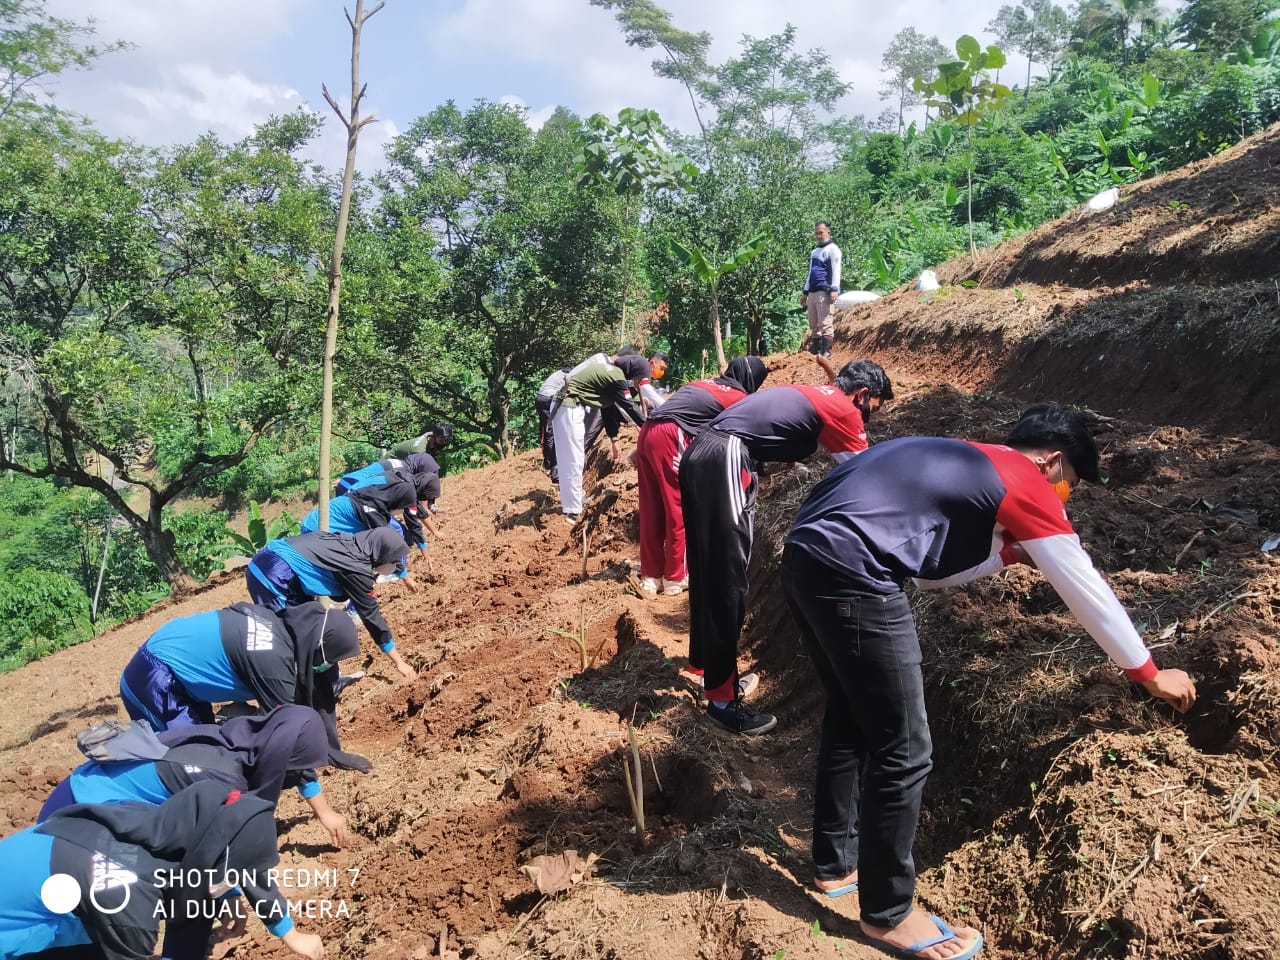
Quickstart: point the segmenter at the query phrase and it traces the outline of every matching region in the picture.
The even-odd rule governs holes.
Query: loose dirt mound
[[[811,482],[785,472],[763,482],[744,656],[763,676],[755,700],[781,717],[777,732],[755,741],[719,737],[706,727],[686,673],[687,600],[641,597],[635,586],[635,472],[597,460],[588,465],[588,516],[571,529],[533,454],[447,479],[436,575],[414,596],[395,583],[380,588],[387,616],[421,678],[407,684],[370,648],[366,679],[348,690],[341,706],[344,739],[376,762],[372,774],[327,773],[324,788],[356,833],[348,849],[333,851],[296,797],[282,801],[282,856],[305,929],[323,933],[332,956],[378,960],[433,957],[652,958],[881,957],[856,937],[857,898],[821,902],[807,893],[810,795],[821,694],[775,585],[781,538]],[[1187,668],[1199,680],[1201,703],[1185,718],[1151,702],[1108,663],[1035,571],[1016,569],[958,591],[916,598],[936,753],[917,845],[921,899],[937,913],[984,928],[988,958],[1271,958],[1279,935],[1280,811],[1279,559],[1259,547],[1280,525],[1280,450],[1259,437],[1262,414],[1217,385],[1211,395],[1226,432],[1123,411],[1139,346],[1120,337],[1091,380],[1048,312],[1096,317],[1095,333],[1130,321],[1116,306],[1144,310],[1166,360],[1190,371],[1207,363],[1201,333],[1184,340],[1156,319],[1168,293],[1140,290],[954,288],[927,304],[907,292],[855,313],[841,330],[843,357],[868,350],[889,367],[899,398],[871,423],[873,439],[914,433],[999,439],[1036,384],[1060,384],[1043,396],[1095,405],[1107,483],[1075,494],[1069,508],[1083,539],[1164,665]],[[200,594],[0,679],[0,813],[11,829],[29,823],[45,794],[76,760],[71,731],[117,712],[115,678],[135,647],[165,619],[244,599],[240,577],[227,574]],[[542,897],[516,868],[536,856],[568,850],[599,857],[568,893]],[[647,827],[638,835],[623,783],[634,722]],[[236,958],[286,955],[253,924],[247,938],[218,946]],[[820,379],[810,358],[772,358],[771,384]],[[1183,410],[1168,381],[1145,409]],[[1029,381],[1033,355],[1066,371]]]

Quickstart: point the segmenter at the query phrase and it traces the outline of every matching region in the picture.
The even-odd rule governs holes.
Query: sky
[[[90,71],[65,75],[52,89],[60,106],[88,116],[102,133],[156,146],[188,142],[209,130],[226,140],[240,139],[266,118],[304,106],[328,116],[324,132],[310,150],[311,158],[335,170],[342,165],[346,135],[321,96],[322,82],[344,105],[350,93],[350,32],[340,0],[47,0],[52,14],[81,22],[93,17],[100,40],[128,40],[134,48],[106,56]],[[697,130],[686,91],[676,82],[652,75],[653,52],[627,47],[612,12],[591,6],[587,0],[388,0],[362,31],[361,78],[368,88],[363,110],[379,117],[361,133],[359,167],[366,172],[379,166],[386,144],[418,117],[451,99],[464,109],[479,98],[522,105],[535,128],[559,105],[585,117],[598,111],[613,116],[626,106],[655,108],[668,124],[686,132]],[[1002,0],[900,0],[894,3],[849,0],[799,7],[776,0],[658,0],[681,29],[711,33],[714,64],[736,55],[743,34],[760,37],[780,32],[790,20],[797,27],[797,50],[823,48],[851,92],[839,103],[838,115],[864,114],[871,121],[890,104],[879,99],[882,54],[898,31],[910,25],[950,47],[961,33],[971,33],[987,44],[996,40],[986,29]],[[1002,80],[1021,83],[1027,62],[1012,53]]]

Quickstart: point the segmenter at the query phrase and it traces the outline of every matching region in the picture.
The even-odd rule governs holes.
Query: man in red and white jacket
[[[797,462],[808,458],[821,444],[838,462],[868,448],[865,421],[893,394],[889,379],[880,365],[866,359],[846,362],[829,386],[790,385],[761,390],[727,408],[708,424],[683,454],[679,474],[682,510],[686,534],[690,605],[690,665],[702,671],[710,719],[730,731],[752,735],[768,732],[776,723],[776,717],[747,709],[742,700],[756,684],[754,674],[737,675],[737,646],[745,616],[758,464],[762,462]]]
[[[1081,414],[1060,406],[1040,406],[1024,413],[1001,446],[944,438],[910,437],[884,442],[837,468],[816,485],[800,509],[784,545],[782,586],[827,693],[816,780],[813,851],[817,887],[829,895],[858,889],[863,932],[890,947],[919,952],[922,942],[938,946],[947,958],[973,956],[982,938],[973,928],[950,929],[914,906],[914,865],[911,853],[924,785],[932,766],[919,645],[904,585],[910,579],[923,589],[964,583],[1019,561],[1036,565],[1096,642],[1131,679],[1184,713],[1195,702],[1195,685],[1182,669],[1158,669],[1114,593],[1092,565],[1066,515],[1063,504],[1076,482],[1099,480],[1097,450]]]

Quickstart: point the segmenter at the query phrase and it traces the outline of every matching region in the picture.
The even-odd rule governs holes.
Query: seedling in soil
[[[637,836],[642,846],[644,844],[645,830],[643,772],[634,725],[629,722],[627,727],[630,743],[630,756],[624,759],[624,777],[635,824]]]
[[[786,953],[785,948],[780,948],[775,952],[773,956],[773,960],[784,960]]]
[[[821,929],[819,920],[815,919],[810,928],[811,936],[815,939],[820,941],[824,940],[828,937]]]
[[[555,628],[546,628],[548,632],[573,640],[579,651],[582,671],[586,671],[590,665],[590,660],[587,649],[586,642],[585,604],[580,604],[579,628],[577,634]]]

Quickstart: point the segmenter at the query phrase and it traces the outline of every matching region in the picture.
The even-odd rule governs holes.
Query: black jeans
[[[932,748],[924,699],[920,648],[907,598],[901,591],[888,595],[872,593],[847,572],[835,569],[788,545],[782,559],[782,584],[790,607],[827,692],[816,775],[813,847],[816,877],[837,880],[858,869],[861,916],[865,922],[882,927],[896,927],[911,910],[916,883],[912,850],[925,781],[932,767]]]

